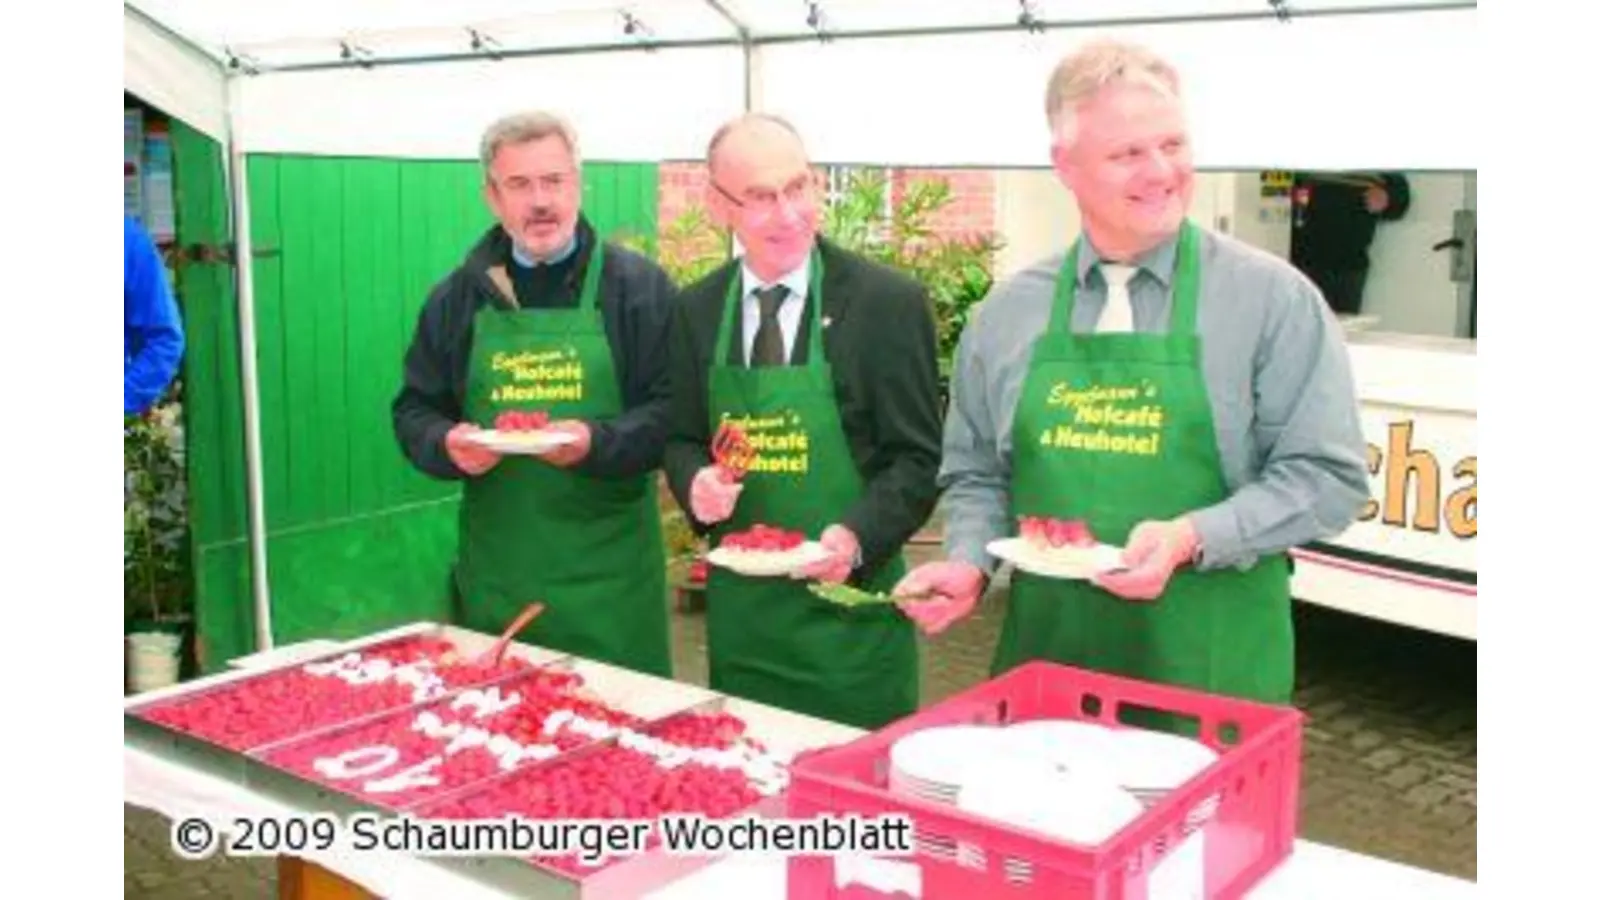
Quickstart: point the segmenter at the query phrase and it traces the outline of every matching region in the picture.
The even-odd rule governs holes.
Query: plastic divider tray
[[[1137,900],[1180,897],[1231,898],[1241,897],[1290,854],[1296,834],[1303,717],[1297,710],[1131,680],[1045,662],[1032,662],[846,745],[802,755],[792,766],[786,814],[792,817],[908,815],[922,844],[911,859],[860,859],[797,856],[788,860],[788,896],[793,900],[907,896],[929,900],[1048,898],[1055,900]],[[1220,754],[1217,762],[1160,799],[1108,841],[1093,847],[1077,845],[888,789],[890,750],[898,739],[928,727],[961,724],[1003,724],[1039,719],[1085,720],[1121,728],[1128,707],[1136,712],[1160,711],[1198,723],[1198,738]],[[1190,858],[1192,878],[1180,877],[1179,848],[1193,847],[1202,858]],[[963,846],[961,857],[927,852],[929,836],[935,846]],[[1184,841],[1198,831],[1202,843]]]

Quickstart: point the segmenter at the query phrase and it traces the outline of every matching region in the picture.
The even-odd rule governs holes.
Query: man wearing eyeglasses
[[[829,720],[872,729],[916,711],[919,699],[916,631],[889,603],[842,608],[811,594],[805,581],[842,582],[887,593],[904,571],[902,547],[933,511],[941,441],[935,327],[929,295],[917,281],[819,238],[820,192],[801,140],[786,122],[766,115],[747,115],[719,129],[708,148],[710,213],[739,239],[744,255],[686,289],[675,315],[671,350],[672,412],[665,466],[671,488],[697,529],[713,540],[760,523],[802,533],[824,546],[828,557],[788,577],[753,578],[715,567],[709,573],[706,598],[710,685],[713,690]],[[732,482],[714,465],[710,442],[723,421],[740,425],[756,453],[742,479]]]
[[[459,623],[476,631],[499,633],[533,600],[546,608],[521,636],[530,643],[666,677],[671,674],[666,598],[666,563],[653,473],[660,467],[668,407],[665,348],[675,290],[664,270],[640,255],[601,239],[580,211],[581,167],[575,131],[557,115],[529,112],[492,124],[481,141],[485,200],[498,220],[426,299],[404,366],[404,385],[393,404],[393,422],[403,452],[424,474],[463,482],[458,551],[451,585]],[[519,452],[504,456],[485,442],[497,419],[507,412],[548,414],[537,455]]]

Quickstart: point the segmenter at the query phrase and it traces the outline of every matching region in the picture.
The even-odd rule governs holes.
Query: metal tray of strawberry
[[[744,735],[744,723],[726,713],[684,713],[659,723],[616,733],[603,742],[409,811],[427,821],[499,819],[509,814],[527,820],[532,828],[543,828],[544,841],[554,841],[559,830],[576,822],[603,823],[616,833],[631,833],[637,852],[608,855],[596,842],[567,853],[537,853],[525,859],[523,877],[564,883],[583,897],[635,896],[711,862],[713,854],[700,857],[655,853],[661,842],[659,818],[670,813],[715,820],[756,813],[776,814],[781,809],[782,771],[747,772],[760,752]],[[526,890],[514,872],[501,871],[499,884]]]
[[[695,829],[693,820],[781,816],[790,760],[802,751],[845,743],[856,733],[849,728],[726,696],[718,696],[692,708],[657,719],[641,728],[613,731],[600,743],[408,810],[421,819],[493,820],[509,814],[551,825],[580,820],[615,821],[617,829],[648,826],[640,855],[588,856],[578,853],[538,855],[526,860],[538,879],[566,880],[585,897],[633,896],[713,862],[723,851],[713,848],[698,854],[659,853],[663,815],[690,816],[675,827]],[[521,889],[516,871],[499,871],[497,884]]]
[[[125,738],[137,742],[161,741],[187,755],[212,750],[243,753],[291,738],[302,737],[450,696],[453,692],[514,677],[538,663],[564,658],[554,653],[527,648],[508,655],[496,666],[481,665],[473,656],[482,637],[442,626],[422,626],[405,634],[346,644],[323,655],[279,667],[229,672],[125,705]]]
[[[602,700],[586,688],[576,662],[567,661],[491,685],[465,690],[447,698],[333,731],[288,741],[251,753],[267,765],[331,788],[399,810],[453,790],[475,784],[526,764],[552,758],[598,739],[593,728],[574,727],[578,722],[614,726],[641,726],[646,719]]]

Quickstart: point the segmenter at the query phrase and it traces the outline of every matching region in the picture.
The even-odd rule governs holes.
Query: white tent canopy
[[[1476,163],[1470,78],[1476,59],[1476,4],[1441,0],[852,0],[495,0],[132,0],[127,41],[128,88],[222,139],[225,110],[235,116],[232,138],[243,151],[470,159],[483,125],[506,110],[534,106],[561,109],[578,123],[587,158],[641,161],[699,157],[717,123],[748,106],[782,113],[798,124],[818,161],[941,166],[1038,166],[1047,164],[1042,99],[1047,72],[1061,56],[1090,38],[1111,34],[1142,42],[1173,59],[1186,79],[1199,164],[1206,168],[1301,167],[1473,168]]]

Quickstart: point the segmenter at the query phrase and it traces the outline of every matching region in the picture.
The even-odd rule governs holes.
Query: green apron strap
[[[713,366],[723,365],[727,359],[733,332],[739,309],[739,299],[741,294],[742,268],[739,263],[735,262],[734,269],[727,288],[724,313],[718,332],[717,340],[712,361]]]
[[[741,292],[741,270],[737,266],[727,286],[725,312],[719,331],[713,358],[713,365],[721,365],[728,357],[732,335],[738,328]],[[823,265],[819,250],[814,246],[810,260],[810,290],[808,302],[811,307],[811,326],[808,344],[809,349],[808,366],[815,366],[823,357],[820,320],[822,271]]]
[[[1191,335],[1196,332],[1198,299],[1200,290],[1199,233],[1198,227],[1190,220],[1186,219],[1182,226],[1179,237],[1170,333],[1174,335]]]
[[[811,255],[810,266],[810,286],[808,300],[811,310],[811,324],[808,343],[808,367],[814,369],[826,364],[824,357],[821,322],[823,265],[819,250],[814,247]]]
[[[579,299],[579,309],[585,313],[593,313],[598,307],[598,288],[604,260],[604,242],[597,239],[593,252],[588,262],[582,292]]]
[[[1083,239],[1080,237],[1066,256],[1056,283],[1055,301],[1052,306],[1047,332],[1070,334],[1073,313],[1075,306],[1077,275],[1077,264],[1079,249]]]

